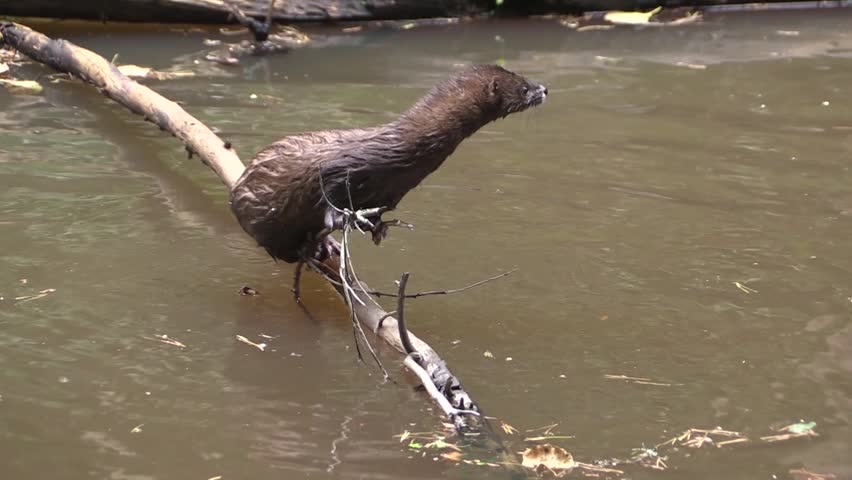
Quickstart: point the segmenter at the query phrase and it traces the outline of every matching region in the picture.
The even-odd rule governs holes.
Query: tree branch
[[[173,102],[121,74],[116,67],[97,54],[63,40],[53,40],[20,24],[6,22],[0,24],[0,44],[5,43],[36,61],[79,78],[95,86],[100,92],[178,138],[190,152],[197,154],[206,165],[213,169],[227,187],[232,188],[244,170],[244,166],[233,149],[207,127]],[[475,423],[480,417],[466,414],[479,410],[440,357],[431,347],[412,334],[408,345],[420,355],[420,365],[431,381],[422,380],[430,391],[437,391],[441,394],[434,398],[441,403],[439,397],[446,399],[453,409],[448,411],[457,427],[479,427]],[[371,301],[354,301],[350,303],[360,323],[401,353],[407,353],[399,334],[400,324],[369,297],[370,288],[357,278],[351,287],[357,296]],[[340,256],[330,256],[320,267],[321,272],[342,297],[347,298],[346,284],[340,277]],[[485,422],[483,431],[489,431]]]

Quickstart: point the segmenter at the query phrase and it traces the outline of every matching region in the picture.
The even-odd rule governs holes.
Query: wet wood
[[[42,17],[148,22],[223,23],[228,21],[230,14],[224,0],[10,0],[0,1],[0,15],[8,15]],[[417,18],[438,17],[483,12],[490,8],[490,2],[482,0],[277,0],[273,12],[274,19],[280,21],[318,21]],[[249,15],[260,18],[266,15],[268,2],[264,0],[227,0]]]
[[[114,65],[95,53],[63,40],[54,40],[17,23],[0,23],[0,45],[7,44],[34,60],[88,82],[105,95],[180,139],[189,151],[195,154],[216,173],[228,188],[232,188],[245,168],[234,150],[202,123],[173,102],[122,74]],[[453,408],[478,411],[476,406],[435,350],[409,332],[411,344],[420,356],[419,364],[428,374],[437,390],[447,399]],[[402,353],[406,353],[400,336],[397,321],[375,303],[368,302],[364,305],[355,302],[354,309],[358,319],[366,330],[373,331],[390,346]],[[330,283],[340,294],[345,295],[338,275],[340,258],[333,256],[324,263]],[[476,416],[454,415],[453,420],[458,427],[477,427],[480,419]],[[368,297],[369,287],[363,285],[355,291],[364,298]]]

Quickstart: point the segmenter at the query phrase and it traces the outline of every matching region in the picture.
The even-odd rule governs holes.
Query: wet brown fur
[[[275,258],[290,262],[304,260],[314,254],[310,249],[323,239],[316,236],[333,226],[328,223],[329,203],[341,209],[395,208],[405,194],[441,165],[462,141],[487,123],[541,103],[547,94],[546,88],[495,65],[477,65],[465,69],[439,84],[396,120],[387,124],[368,128],[309,132],[286,137],[260,151],[231,191],[231,207],[244,229]]]

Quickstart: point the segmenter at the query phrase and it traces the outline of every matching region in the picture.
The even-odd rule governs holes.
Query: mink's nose
[[[546,86],[544,85],[539,85],[539,87],[538,88],[541,93],[546,96],[548,94],[548,90]]]

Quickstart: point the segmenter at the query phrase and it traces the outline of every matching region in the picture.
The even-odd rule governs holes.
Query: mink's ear
[[[495,94],[498,92],[499,88],[497,77],[492,77],[492,78],[489,83],[489,93],[491,94]]]

